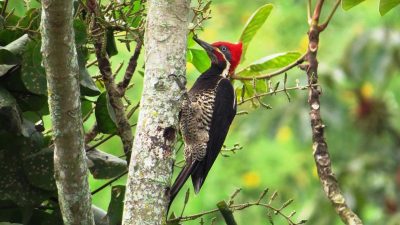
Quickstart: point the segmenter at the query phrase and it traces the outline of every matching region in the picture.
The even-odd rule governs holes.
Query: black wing
[[[198,161],[194,162],[193,169],[191,176],[195,192],[198,193],[202,186],[208,173],[211,168],[221,149],[228,132],[229,128],[236,113],[236,101],[233,87],[228,79],[223,78],[220,81],[216,89],[216,93],[213,112],[209,134],[209,140],[207,144],[206,156],[202,161]]]

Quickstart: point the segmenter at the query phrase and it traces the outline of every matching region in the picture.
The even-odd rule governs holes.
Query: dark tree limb
[[[126,90],[129,84],[136,69],[139,56],[141,52],[142,46],[142,41],[140,40],[138,40],[135,48],[134,53],[130,59],[123,79],[118,85],[118,90],[120,94],[121,97],[124,96]]]
[[[325,29],[333,15],[333,14],[337,7],[338,3],[336,4],[326,23],[323,24],[323,30],[318,24],[324,0],[318,0],[313,14],[308,33],[309,38],[309,42],[306,60],[309,63],[306,69],[309,86],[309,91],[308,102],[310,106],[310,116],[312,132],[313,150],[313,154],[321,184],[325,193],[344,223],[354,225],[360,225],[363,223],[360,219],[350,208],[347,204],[331,167],[331,161],[327,143],[326,143],[324,135],[324,125],[321,117],[320,108],[320,98],[321,92],[318,86],[318,63],[317,56],[320,32]]]
[[[121,139],[123,145],[124,153],[126,154],[128,164],[130,161],[130,153],[133,143],[133,136],[130,124],[127,117],[125,113],[125,109],[112,73],[110,62],[107,55],[105,51],[104,40],[104,35],[101,34],[105,32],[99,21],[97,21],[100,16],[99,8],[97,2],[94,0],[90,0],[86,3],[88,8],[93,17],[93,23],[91,26],[91,32],[93,36],[94,42],[95,52],[99,69],[108,94],[110,103],[114,110],[116,119],[116,123],[118,135]]]

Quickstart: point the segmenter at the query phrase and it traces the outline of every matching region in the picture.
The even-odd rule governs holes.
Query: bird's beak
[[[209,57],[213,64],[214,63],[218,63],[218,59],[216,55],[215,54],[215,47],[214,47],[210,44],[197,38],[197,35],[194,35],[193,38],[207,53]]]

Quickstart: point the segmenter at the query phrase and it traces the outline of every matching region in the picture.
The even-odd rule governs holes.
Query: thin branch
[[[337,0],[334,7],[330,13],[330,14],[325,22],[319,26],[319,28],[320,32],[321,32],[326,29],[326,28],[331,20],[336,11],[338,7],[341,2],[341,0]]]
[[[142,48],[142,42],[143,41],[139,40],[136,45],[134,53],[130,59],[123,79],[117,86],[118,86],[118,90],[120,94],[120,96],[123,96],[124,95],[127,88],[130,83],[130,82],[135,71],[137,66],[137,62]]]
[[[292,90],[305,90],[311,86],[309,85],[305,85],[307,86],[299,86],[286,88],[286,87],[282,89],[276,90],[269,92],[259,94],[246,99],[243,99],[240,103],[239,101],[238,105],[244,104],[244,103],[255,99],[258,98],[271,95],[275,95],[276,93],[285,92]],[[316,85],[314,86],[319,86],[317,85]]]
[[[291,214],[287,215],[282,212],[282,207],[279,208],[271,206],[270,204],[262,203],[255,201],[257,202],[229,205],[229,209],[233,211],[238,210],[243,210],[250,207],[255,206],[259,206],[271,210],[277,215],[279,215],[286,219],[289,223],[290,224],[294,225],[301,224],[305,223],[307,221],[301,220],[301,221],[297,223],[293,221],[290,217]],[[205,215],[207,215],[215,213],[220,211],[218,207],[214,209],[195,214],[187,216],[178,217],[173,219],[168,220],[167,223],[181,222],[194,220]]]
[[[299,65],[303,63],[305,59],[306,54],[305,54],[301,56],[301,57],[291,64],[287,65],[287,66],[280,69],[271,73],[263,75],[261,75],[253,77],[245,77],[234,75],[230,78],[237,80],[245,80],[264,79],[269,79],[273,77],[277,76],[286,72],[294,67]]]
[[[111,134],[105,138],[102,139],[98,142],[92,146],[88,147],[90,148],[85,149],[86,151],[90,151],[104,143],[108,140],[115,136],[116,135],[118,134],[116,133],[112,133],[114,134]],[[136,126],[136,124],[134,124],[130,127],[132,127]]]
[[[124,64],[124,62],[121,62],[116,69],[113,75],[111,75],[115,78],[118,74],[122,68]]]
[[[314,10],[314,13],[313,14],[311,26],[313,25],[317,25],[318,24],[322,9],[323,3],[324,5],[324,0],[318,0],[318,1]]]
[[[5,0],[3,4],[2,9],[1,15],[4,17],[6,10],[6,9],[8,5],[9,0]]]
[[[311,0],[308,0],[307,9],[307,20],[309,25],[311,25],[312,17],[311,19],[312,4]]]
[[[128,173],[128,171],[125,171],[116,177],[107,182],[98,188],[91,192],[91,195],[93,195],[99,192],[116,181]]]
[[[97,59],[93,60],[93,61],[88,63],[86,66],[88,68],[96,64],[97,63]]]

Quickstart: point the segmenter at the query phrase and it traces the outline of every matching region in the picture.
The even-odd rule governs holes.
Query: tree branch
[[[94,22],[91,28],[92,33],[94,41],[95,52],[100,72],[108,94],[110,103],[113,108],[115,113],[116,123],[118,135],[121,139],[123,145],[124,153],[126,154],[128,164],[130,161],[130,153],[133,143],[133,136],[131,128],[125,112],[124,106],[114,79],[112,74],[110,62],[104,49],[105,48],[104,43],[105,43],[103,35],[100,35],[105,32],[100,24],[99,25],[98,19],[101,19],[98,5],[95,0],[90,0],[87,2],[87,6],[92,14]]]
[[[118,85],[118,90],[121,97],[124,96],[126,90],[128,86],[129,85],[134,72],[135,72],[137,65],[137,61],[139,57],[141,51],[142,45],[142,41],[139,39],[137,42],[134,52],[133,56],[131,57],[128,65],[123,79]]]
[[[324,135],[324,129],[325,125],[323,123],[320,112],[320,97],[321,93],[318,87],[318,65],[317,56],[320,32],[321,30],[318,25],[321,11],[324,2],[323,0],[319,0],[314,11],[313,20],[308,31],[309,41],[308,49],[306,59],[309,64],[306,70],[309,84],[310,86],[309,91],[308,102],[310,106],[310,116],[312,132],[313,149],[313,153],[320,181],[323,187],[325,193],[344,223],[354,225],[360,225],[363,223],[356,214],[351,210],[347,204],[331,167],[331,161],[327,143],[326,143]],[[335,8],[332,14],[333,15]]]
[[[79,71],[76,48],[74,40],[73,17],[73,1],[47,0],[42,0],[42,15],[41,19],[42,47],[42,51],[44,66],[46,71],[50,112],[52,123],[54,146],[54,172],[58,193],[58,198],[63,218],[64,224],[69,225],[94,225],[94,218],[91,207],[91,198],[88,180],[88,171],[85,159],[86,157],[84,149],[80,94],[79,75]]]
[[[273,77],[277,76],[286,72],[294,67],[299,65],[303,63],[305,59],[306,54],[305,54],[301,56],[301,57],[291,64],[287,65],[287,66],[280,69],[271,73],[263,75],[261,75],[253,77],[243,77],[234,75],[230,78],[237,80],[245,80],[264,79],[269,79]]]
[[[324,31],[328,25],[336,11],[341,1],[342,0],[337,0],[334,7],[330,13],[330,14],[325,22],[319,26],[319,28],[320,32]]]

